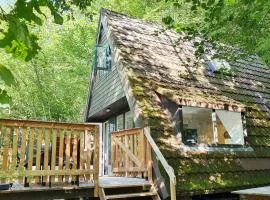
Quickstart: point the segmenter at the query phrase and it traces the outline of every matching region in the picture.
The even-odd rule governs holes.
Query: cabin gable
[[[103,22],[103,18],[101,16],[101,20],[98,37],[97,44],[94,51],[95,54],[93,64],[92,81],[90,88],[91,92],[90,93],[89,106],[87,109],[88,113],[85,119],[90,122],[99,121],[103,121],[109,117],[109,114],[107,114],[106,109],[111,109],[111,105],[114,104],[115,109],[110,114],[110,115],[114,112],[118,113],[116,108],[121,109],[120,107],[126,107],[127,103],[125,99],[125,96],[118,71],[116,69],[116,65],[112,58],[113,57],[113,53],[109,44],[106,33],[106,28]],[[105,62],[108,62],[107,67]]]

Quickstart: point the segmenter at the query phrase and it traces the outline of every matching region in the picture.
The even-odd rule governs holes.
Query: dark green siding
[[[95,80],[92,86],[93,87],[92,91],[90,107],[89,114],[88,118],[92,116],[96,113],[110,106],[111,104],[125,96],[119,75],[115,67],[113,66],[114,64],[112,63],[111,71],[104,73],[96,73],[100,75],[99,76],[95,78]],[[106,45],[107,41],[105,33],[103,28],[101,28],[100,39],[99,44],[103,44]]]
[[[89,117],[102,110],[102,109],[106,109],[111,104],[125,96],[124,92],[122,87],[120,78],[116,69],[114,69],[114,70],[105,75],[101,77],[94,83],[93,87],[91,104],[90,108]]]

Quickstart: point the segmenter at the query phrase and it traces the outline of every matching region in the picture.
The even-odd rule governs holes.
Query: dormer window
[[[182,142],[186,145],[193,146],[198,144],[217,145],[244,145],[244,137],[243,118],[241,113],[224,110],[215,110],[207,108],[190,107],[186,106],[182,106],[181,111],[182,118],[181,125]]]

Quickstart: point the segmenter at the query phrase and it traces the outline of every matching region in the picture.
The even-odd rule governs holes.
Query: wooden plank
[[[113,132],[111,134],[118,137],[126,135],[135,135],[140,133],[140,128],[135,128],[137,129],[124,130]]]
[[[66,135],[66,146],[65,153],[66,165],[65,169],[68,170],[66,169],[70,169],[70,146],[71,134],[71,130],[67,130]],[[69,175],[66,175],[65,180],[67,183],[69,180]]]
[[[42,129],[40,127],[37,132],[38,136],[37,134],[37,141],[36,156],[36,170],[40,170],[41,166],[41,150],[43,135]],[[36,182],[40,183],[41,179],[41,177],[36,177]]]
[[[106,199],[123,199],[139,197],[144,198],[142,197],[153,196],[156,194],[152,192],[140,192],[138,193],[132,193],[124,194],[112,195],[108,195],[107,194]]]
[[[147,173],[148,181],[151,183],[153,183],[152,166],[153,165],[152,158],[152,150],[150,145],[149,142],[146,141],[147,147],[146,145],[147,159]]]
[[[11,168],[14,169],[16,168],[17,163],[18,147],[18,142],[19,128],[14,128],[13,140],[12,155],[12,161]]]
[[[94,136],[94,172],[93,177],[95,186],[94,191],[94,196],[97,197],[98,197],[99,187],[99,130],[98,126],[95,127]]]
[[[81,131],[79,134],[81,135],[79,135],[80,139],[80,167],[78,168],[83,169],[84,165],[84,132]],[[80,176],[80,179],[83,180],[83,176]]]
[[[53,129],[52,132],[52,146],[51,161],[51,170],[54,171],[55,171],[56,159],[56,151],[57,145],[56,147],[57,133],[57,129]],[[55,181],[55,176],[51,176],[51,183],[54,183]]]
[[[93,130],[95,129],[95,125],[87,124],[72,123],[58,122],[48,122],[44,121],[28,120],[18,120],[4,119],[0,119],[0,124],[4,125],[2,126],[19,127],[26,127],[24,128],[30,127],[37,128],[56,129],[65,129],[82,130]]]
[[[27,134],[27,130],[26,128],[22,128],[22,140],[21,145],[20,160],[19,169],[23,174],[25,161],[25,156],[26,142],[27,142],[26,138]],[[23,183],[23,177],[19,179],[19,183]]]
[[[130,172],[147,172],[147,169],[146,168],[142,169],[141,167],[129,167],[128,170]],[[116,167],[118,168],[114,168],[113,171],[113,172],[118,173],[125,173],[126,169],[126,167]]]
[[[8,171],[8,160],[9,154],[8,156],[9,151],[10,141],[10,127],[6,127],[5,129],[5,133],[4,144],[3,155],[2,170],[4,171]],[[2,179],[1,181],[2,183],[6,183],[7,180],[6,179]]]
[[[71,170],[73,169],[65,170],[55,170],[53,171],[49,169],[50,170],[25,170],[23,174],[18,172],[19,171],[12,172],[14,171],[6,171],[8,172],[0,175],[4,178],[10,178],[8,177],[15,178],[25,176],[25,177],[42,176],[57,176],[62,175],[60,176],[71,175],[81,175],[94,173],[94,169],[89,169],[91,170],[85,169],[81,170],[79,169]]]
[[[91,165],[91,159],[92,153],[91,151],[92,135],[90,131],[87,131],[88,138],[87,145],[87,157],[86,168],[89,169],[90,169]],[[91,176],[89,177],[86,179],[90,178],[88,179],[91,180]]]
[[[128,135],[125,135],[124,138],[125,143],[124,143],[126,148],[125,153],[125,163],[126,173],[125,171],[126,175],[127,178],[128,174],[128,169],[129,165],[128,158],[129,158],[128,151],[127,151],[128,149],[132,155],[133,155],[131,151],[129,150],[128,146]]]
[[[62,128],[62,130],[60,130],[60,134],[59,145],[59,167],[58,165],[60,171],[61,170],[63,169],[63,158],[64,142],[64,136],[65,132]],[[58,182],[62,182],[63,180],[63,176],[58,176]]]
[[[116,138],[114,138],[115,143],[118,145],[119,145],[119,146],[129,158],[131,158],[134,163],[138,166],[142,166],[142,162],[135,156],[134,155],[125,145]]]
[[[73,145],[72,158],[73,163],[72,167],[73,171],[75,169],[77,169],[77,160],[78,150],[77,152],[78,148],[77,149],[78,145],[78,136],[77,132],[74,131],[73,141]],[[74,175],[72,178],[73,182],[74,180],[75,182],[76,178]]]
[[[35,131],[35,129],[34,128],[30,128],[29,137],[28,153],[28,172],[29,170],[32,171],[33,160],[34,148]],[[28,180],[29,182],[30,183],[32,182],[32,178],[30,176]]]
[[[50,138],[50,134],[51,130],[50,129],[46,129],[45,132],[45,141],[44,156],[44,170],[48,170],[49,158],[49,154]],[[45,183],[48,182],[48,178],[47,176],[43,178],[45,179],[43,180]]]
[[[111,162],[112,170],[115,166],[116,168],[115,153],[116,153],[115,149],[115,145],[112,134],[111,137]]]
[[[2,137],[3,129],[2,131],[3,128],[0,124],[0,146],[1,150],[0,151],[0,155],[2,155],[3,151],[2,153],[3,146],[1,145],[2,143]],[[2,163],[3,159],[2,161],[3,157],[4,156],[0,156],[0,163]],[[2,165],[0,165],[0,170],[2,170]],[[0,181],[1,183],[1,179]]]
[[[145,151],[145,141],[143,129],[140,130],[139,139],[139,148],[140,152],[139,156],[140,154],[140,159],[142,164],[141,165],[142,168],[145,167],[145,154],[146,156]]]

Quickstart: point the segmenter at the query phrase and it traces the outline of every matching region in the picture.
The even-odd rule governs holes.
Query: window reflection
[[[209,144],[213,143],[213,132],[212,113],[212,109],[201,108],[193,107],[189,107],[183,106],[182,108],[183,120],[183,126],[182,139],[184,144],[190,145],[194,145],[197,143],[202,143]]]

